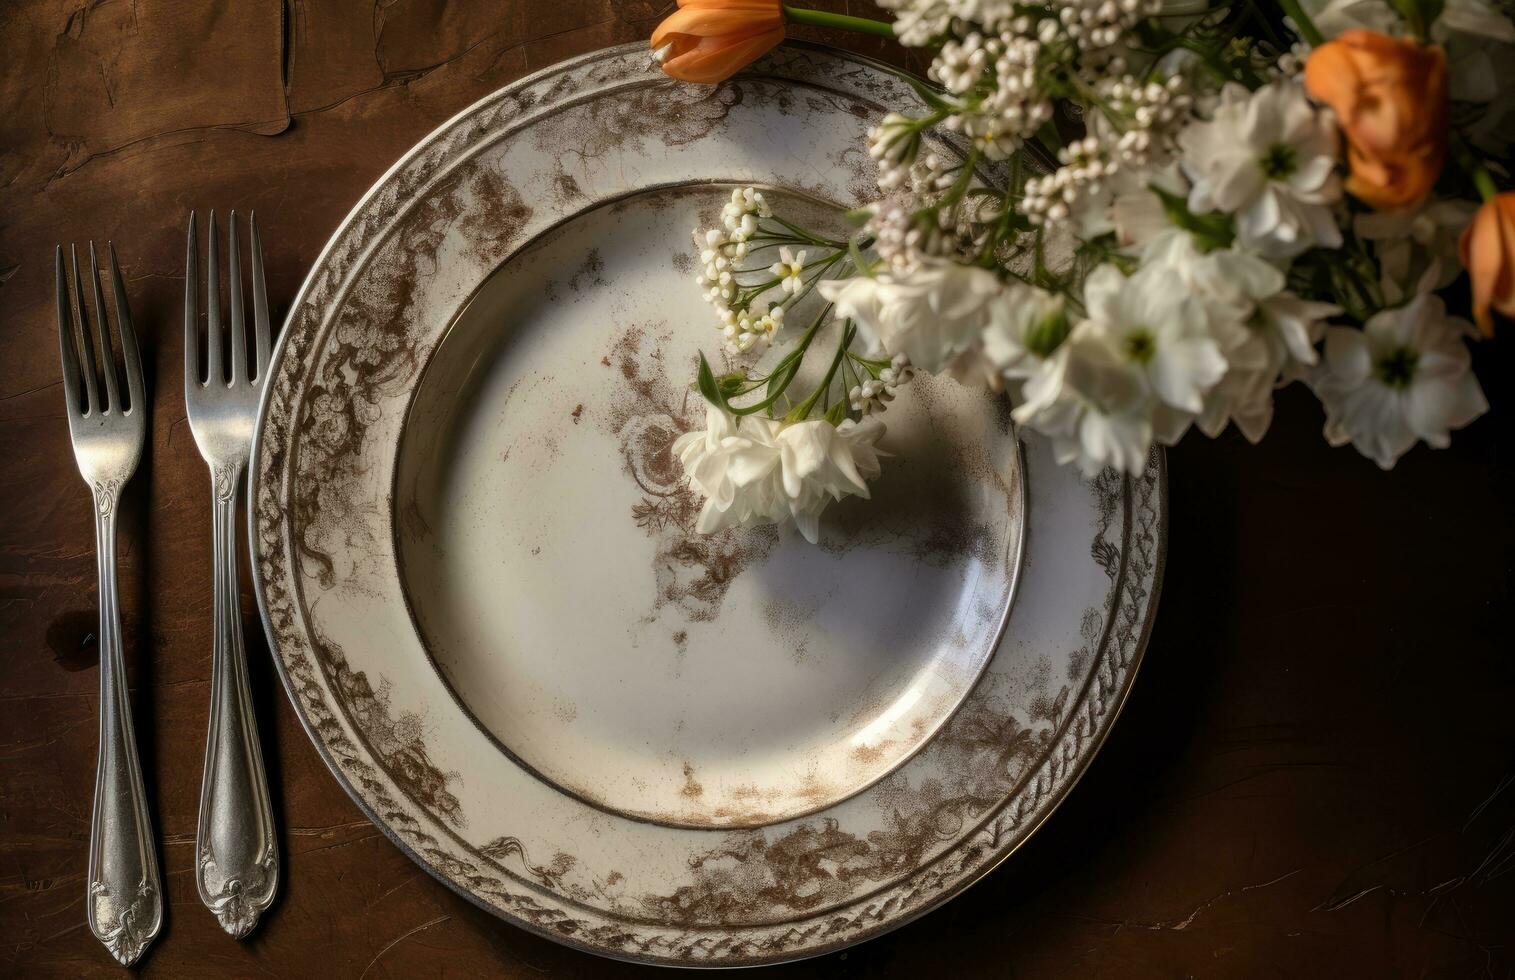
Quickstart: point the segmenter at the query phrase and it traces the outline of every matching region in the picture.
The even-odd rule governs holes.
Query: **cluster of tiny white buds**
[[[891,387],[897,387],[907,383],[913,378],[915,371],[908,358],[904,353],[893,355],[890,365],[880,371],[879,380]]]
[[[744,353],[759,345],[767,345],[782,328],[785,311],[784,305],[776,305],[770,308],[761,307],[738,310],[727,307],[721,311],[722,331],[727,351],[732,354]]]
[[[1033,21],[1027,16],[1013,18],[1001,34],[976,41],[969,54],[962,55],[963,48],[954,49],[950,60],[937,59],[937,74],[962,81],[972,75],[972,85],[992,74],[992,86],[980,98],[946,120],[944,126],[969,137],[986,158],[996,161],[1008,158],[1052,116],[1052,102],[1040,91],[1038,66],[1043,43],[1029,36]],[[970,35],[963,45],[980,36]]]
[[[877,126],[871,128],[867,135],[869,154],[878,167],[878,186],[886,192],[901,186],[908,177],[920,146],[920,121],[896,112],[886,114]]]
[[[904,354],[896,354],[889,365],[882,369],[876,378],[869,378],[852,387],[848,394],[851,409],[866,416],[883,410],[894,399],[898,388],[912,380],[915,371]]]
[[[960,0],[880,0],[879,6],[894,13],[893,31],[899,42],[905,47],[920,47],[929,45],[946,32],[952,22],[955,12],[954,8],[960,4]]]
[[[1193,101],[1184,79],[1176,74],[1162,81],[1141,82],[1129,74],[1103,80],[1098,87],[1105,110],[1120,121],[1094,127],[1091,135],[1071,142],[1058,152],[1060,167],[1051,174],[1026,181],[1022,210],[1034,225],[1065,220],[1087,201],[1100,195],[1107,181],[1123,169],[1140,169],[1164,162],[1172,152],[1178,131],[1190,117]]]
[[[696,241],[702,245],[700,255],[701,268],[696,277],[696,284],[700,286],[707,301],[719,307],[732,299],[735,291],[732,263],[745,256],[747,246],[745,240],[732,241],[721,228],[713,228],[702,232],[698,229],[693,233]]]
[[[722,227],[694,231],[701,267],[695,278],[706,300],[716,309],[727,349],[731,353],[744,353],[756,345],[768,343],[782,327],[785,306],[748,308],[746,301],[740,298],[741,285],[736,278],[738,271],[737,264],[747,257],[749,250],[748,240],[757,232],[759,221],[772,213],[761,192],[751,187],[735,189],[721,211]],[[783,249],[780,256],[788,256],[788,249]],[[798,261],[803,266],[803,252]]]
[[[770,217],[772,213],[761,192],[752,187],[746,187],[733,190],[730,200],[722,208],[722,219],[725,229],[734,241],[744,241],[755,234],[760,219]]]
[[[875,208],[866,227],[874,239],[874,250],[889,267],[897,271],[905,271],[914,266],[917,256],[910,243],[915,230],[912,226],[910,210],[898,202],[886,201]]]
[[[1127,125],[1112,149],[1112,156],[1125,165],[1144,166],[1162,161],[1172,149],[1178,131],[1187,120],[1194,103],[1184,79],[1181,75],[1170,76],[1164,81],[1141,82],[1128,74],[1105,82],[1100,87],[1108,108],[1126,118]]]
[[[1057,18],[1064,32],[1086,52],[1117,45],[1140,20],[1162,13],[1163,0],[1056,0]]]
[[[928,76],[941,83],[948,92],[960,95],[969,91],[982,79],[994,60],[993,54],[981,34],[975,31],[960,40],[954,39],[945,42],[928,70]]]
[[[1098,192],[1106,179],[1118,172],[1120,164],[1108,156],[1098,138],[1090,136],[1068,143],[1058,152],[1059,160],[1063,165],[1051,173],[1039,178],[1031,178],[1025,183],[1022,210],[1033,224],[1040,225],[1047,221],[1063,221],[1087,197]]]

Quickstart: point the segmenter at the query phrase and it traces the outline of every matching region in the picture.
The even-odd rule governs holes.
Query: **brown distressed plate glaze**
[[[696,354],[719,340],[692,280],[690,229],[709,224],[732,185],[757,182],[822,224],[869,198],[873,183],[862,134],[889,107],[913,102],[911,88],[890,70],[830,50],[787,44],[728,84],[679,85],[652,71],[642,46],[608,50],[542,71],[472,106],[424,140],[370,191],[328,244],[297,299],[272,369],[253,458],[252,540],[259,597],[277,663],[298,713],[336,776],[378,825],[432,874],[506,920],[607,956],[684,965],[746,965],[818,954],[900,924],[965,888],[1023,841],[1067,793],[1110,727],[1140,658],[1160,576],[1163,512],[1161,458],[1139,479],[1079,479],[1034,438],[1021,447],[1000,401],[923,378],[888,410],[887,460],[873,502],[851,501],[827,511],[820,546],[773,527],[696,535],[692,499],[667,448],[703,418],[688,384]]]

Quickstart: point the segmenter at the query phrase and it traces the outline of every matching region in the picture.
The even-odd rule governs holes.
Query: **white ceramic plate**
[[[826,512],[820,546],[773,527],[697,535],[696,507],[668,447],[704,417],[689,384],[698,350],[716,351],[718,336],[693,284],[691,228],[710,225],[733,184],[756,183],[823,223],[869,198],[873,180],[862,137],[871,120],[915,97],[891,71],[826,49],[786,45],[733,82],[715,88],[676,84],[651,71],[644,48],[631,45],[555,66],[483,100],[428,137],[370,191],[326,248],[298,297],[274,364],[254,454],[252,530],[259,594],[276,660],[297,709],[332,771],[376,823],[432,874],[505,919],[605,955],[687,965],[743,965],[817,954],[895,926],[959,891],[1020,844],[1066,793],[1111,725],[1141,653],[1160,575],[1163,483],[1158,457],[1141,480],[1081,480],[1033,440],[1021,449],[1000,400],[921,378],[887,411],[889,459],[871,502],[849,501]]]

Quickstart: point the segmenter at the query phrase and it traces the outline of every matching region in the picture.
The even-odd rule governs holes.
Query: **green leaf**
[[[1171,193],[1153,184],[1148,187],[1158,197],[1167,216],[1175,225],[1188,231],[1195,237],[1197,245],[1204,251],[1231,246],[1235,236],[1234,225],[1230,216],[1219,213],[1197,215],[1190,211],[1184,196]]]
[[[826,413],[825,418],[831,425],[836,426],[846,419],[848,413],[849,405],[847,400],[844,397],[831,407]]]
[[[700,356],[697,377],[698,388],[703,397],[712,404],[724,408],[728,407],[725,399],[722,395],[709,364],[702,352]]]
[[[1055,310],[1045,316],[1028,330],[1026,336],[1026,348],[1043,359],[1054,353],[1072,330],[1071,322],[1060,304]]]

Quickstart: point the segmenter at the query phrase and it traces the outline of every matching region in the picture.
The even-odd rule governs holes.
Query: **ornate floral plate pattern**
[[[279,672],[313,741],[338,779],[380,828],[429,872],[478,904],[533,931],[607,956],[680,965],[738,966],[805,957],[860,941],[911,919],[967,887],[1022,843],[1064,797],[1104,738],[1132,681],[1151,620],[1161,573],[1165,481],[1156,455],[1141,479],[1080,479],[1033,439],[1018,452],[990,453],[1011,519],[991,536],[1005,575],[979,617],[997,624],[988,663],[933,737],[841,792],[820,795],[814,812],[791,810],[730,822],[648,818],[559,787],[508,750],[478,709],[413,600],[402,553],[436,520],[410,484],[406,428],[424,414],[427,366],[497,271],[523,268],[572,219],[634,197],[725,182],[757,182],[846,207],[867,201],[873,183],[861,136],[887,106],[910,102],[911,87],[889,70],[833,51],[787,44],[734,81],[714,88],[679,85],[651,72],[642,46],[608,50],[539,72],[469,108],[421,142],[364,197],[325,249],[292,307],[266,391],[251,473],[253,559],[260,603]],[[615,422],[636,498],[626,528],[662,550],[685,548],[676,484],[634,449],[656,416],[664,435],[684,424],[665,392]],[[648,595],[676,595],[684,615],[706,616],[721,599],[668,561]],[[628,334],[607,333],[603,364],[633,382],[654,358]],[[948,561],[968,561],[972,536],[950,545]],[[1001,411],[1002,444],[1015,445]]]

